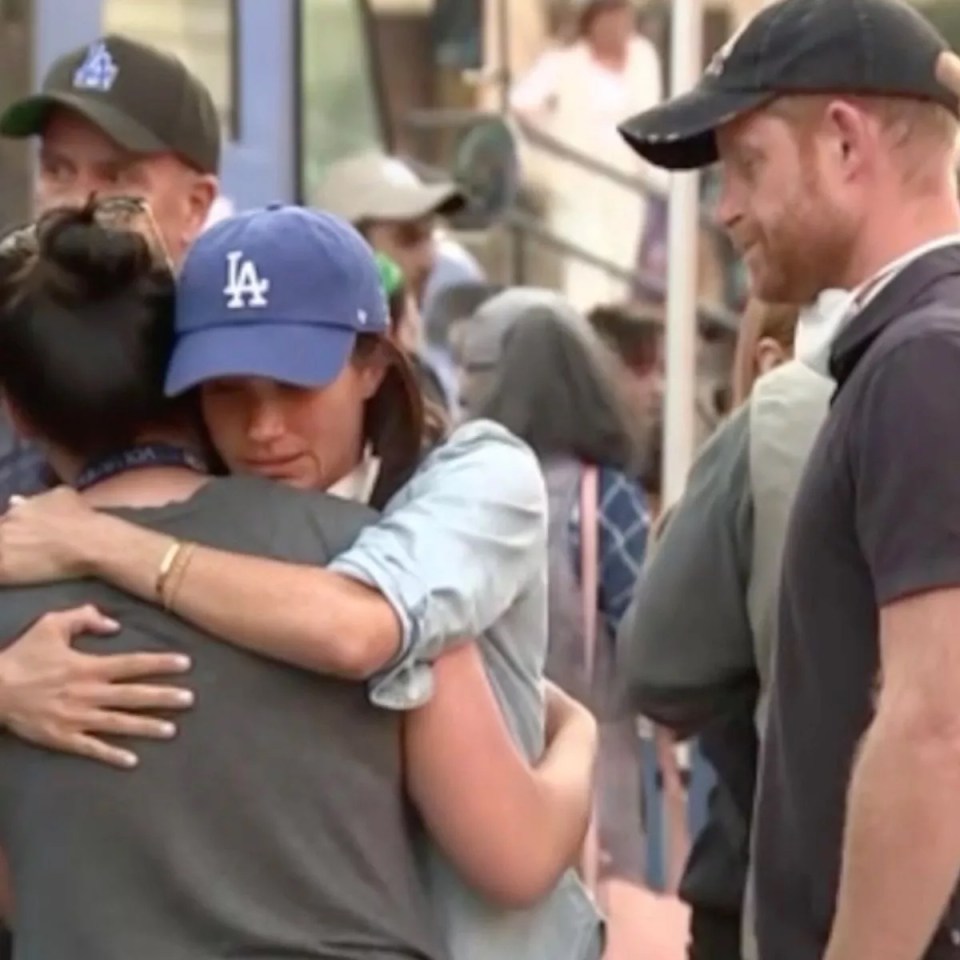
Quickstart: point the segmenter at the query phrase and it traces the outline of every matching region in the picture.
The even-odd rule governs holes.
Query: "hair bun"
[[[157,269],[157,262],[146,238],[133,228],[107,226],[98,221],[96,202],[92,201],[82,208],[65,208],[47,213],[38,223],[38,260],[69,281],[85,289],[90,296],[107,296],[134,283]]]

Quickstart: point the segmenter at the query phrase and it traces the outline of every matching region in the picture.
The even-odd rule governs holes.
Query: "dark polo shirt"
[[[759,947],[762,960],[820,960],[829,937],[838,889],[847,791],[857,746],[872,719],[873,697],[879,669],[878,616],[881,607],[920,591],[960,585],[960,249],[960,244],[931,251],[909,265],[844,329],[834,348],[831,367],[838,386],[831,411],[812,453],[796,501],[785,553],[774,691],[762,766],[755,844]],[[956,903],[924,960],[960,958],[952,930],[960,928]]]

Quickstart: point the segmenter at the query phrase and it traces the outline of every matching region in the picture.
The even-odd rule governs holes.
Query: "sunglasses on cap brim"
[[[88,203],[94,222],[107,230],[127,230],[138,233],[146,240],[151,251],[166,268],[174,272],[173,261],[149,203],[141,197],[119,195],[99,198],[93,195]],[[45,224],[60,210],[52,210],[40,216],[36,221],[11,229],[0,240],[0,254],[8,254],[18,249],[33,250],[37,248],[38,232],[43,230]]]

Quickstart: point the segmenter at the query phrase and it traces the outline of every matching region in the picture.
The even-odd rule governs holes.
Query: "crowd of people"
[[[663,318],[656,310],[577,293],[489,284],[479,263],[442,231],[442,220],[469,202],[454,183],[426,183],[398,158],[370,152],[331,164],[315,202],[209,216],[218,193],[220,132],[210,93],[175,57],[115,34],[63,55],[35,94],[0,113],[0,136],[38,138],[37,216],[0,237],[0,390],[3,400],[0,554],[0,956],[21,960],[261,956],[364,960],[941,960],[960,956],[960,830],[952,807],[960,775],[955,624],[960,616],[960,506],[952,391],[960,373],[960,56],[903,0],[777,0],[747,23],[686,96],[634,107],[618,132],[639,162],[671,171],[721,165],[718,216],[745,262],[753,292],[715,409],[726,415],[700,452],[679,502],[661,502]],[[715,775],[706,822],[693,841],[675,900],[650,892],[649,722],[662,783],[684,788],[675,743],[693,738]],[[601,0],[582,11],[583,44],[623,36],[622,3]],[[527,82],[527,98],[565,70],[552,60]]]

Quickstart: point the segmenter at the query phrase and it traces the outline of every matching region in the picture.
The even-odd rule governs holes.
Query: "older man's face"
[[[179,262],[202,228],[216,194],[216,179],[195,172],[172,154],[141,156],[123,149],[87,120],[66,109],[53,114],[42,135],[36,194],[36,213],[60,206],[83,205],[93,193],[101,196],[124,195],[140,197],[149,203],[171,257]]]

